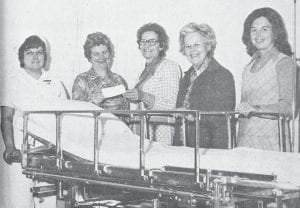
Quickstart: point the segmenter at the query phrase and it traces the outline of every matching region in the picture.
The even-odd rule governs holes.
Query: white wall
[[[19,46],[29,35],[36,34],[47,38],[51,47],[51,64],[50,71],[64,81],[70,91],[75,77],[78,73],[88,70],[90,66],[83,54],[82,46],[88,33],[100,31],[109,35],[115,46],[116,55],[114,65],[112,70],[122,75],[128,82],[131,87],[135,83],[138,70],[142,70],[143,60],[137,48],[136,39],[136,31],[142,25],[149,22],[156,22],[164,26],[170,38],[170,47],[167,56],[179,63],[184,71],[190,66],[183,56],[179,53],[178,34],[182,26],[189,22],[208,23],[215,30],[218,42],[215,56],[217,60],[231,71],[234,75],[236,83],[237,102],[239,102],[240,96],[241,73],[244,65],[251,59],[247,54],[241,40],[243,23],[247,15],[254,9],[267,6],[276,9],[284,18],[289,35],[290,42],[293,46],[294,27],[293,8],[294,0],[179,0],[59,0],[2,0],[0,4],[0,49],[1,76],[5,76],[11,73],[16,73],[19,69],[17,54]],[[297,33],[299,38],[300,30],[300,15],[298,15]],[[300,54],[300,38],[297,45],[298,54]],[[297,9],[299,14],[300,8],[300,2],[298,2]]]
[[[207,23],[212,26],[216,33],[218,43],[215,55],[218,61],[231,70],[235,77],[238,97],[239,100],[241,72],[244,66],[249,60],[241,40],[242,32],[242,26],[246,16],[254,9],[265,6],[272,7],[281,13],[285,21],[289,33],[290,43],[293,44],[293,0],[242,0],[180,0],[176,1],[172,0],[42,0],[1,0],[1,23],[2,27],[1,40],[1,71],[14,72],[18,69],[17,49],[26,37],[32,34],[37,34],[48,39],[51,47],[51,72],[59,76],[66,82],[70,90],[73,80],[78,73],[89,69],[89,64],[83,54],[82,46],[88,33],[101,31],[109,35],[115,45],[116,53],[115,63],[112,70],[124,76],[131,86],[135,82],[136,71],[141,70],[141,65],[144,61],[137,48],[136,39],[136,31],[143,24],[150,22],[156,22],[164,26],[170,37],[170,47],[167,56],[176,61],[186,70],[190,66],[179,52],[178,33],[183,25],[190,22]],[[300,51],[300,41],[297,50]],[[298,24],[300,24],[300,19],[298,15]],[[297,9],[300,11],[300,2]],[[297,33],[300,34],[300,26]]]

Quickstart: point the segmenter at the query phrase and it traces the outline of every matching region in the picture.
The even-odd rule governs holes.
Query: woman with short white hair
[[[235,88],[233,76],[230,71],[226,69],[215,60],[214,53],[216,46],[216,37],[212,28],[206,24],[189,23],[181,29],[179,39],[180,47],[180,51],[188,60],[192,65],[185,74],[180,83],[179,91],[177,99],[177,108],[190,110],[213,111],[230,111],[234,109],[235,105]],[[223,149],[228,147],[226,119],[225,116],[213,115],[215,116],[202,116],[200,124],[200,147],[205,148],[219,148]],[[195,144],[195,121],[188,121],[188,125],[187,146],[193,147]],[[181,144],[179,130],[176,130],[175,139],[177,143]]]

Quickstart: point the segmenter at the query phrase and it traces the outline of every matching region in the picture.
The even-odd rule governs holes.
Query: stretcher
[[[275,152],[245,148],[235,148],[226,150],[208,149],[200,149],[199,144],[199,132],[201,115],[224,115],[228,120],[228,129],[231,129],[231,120],[237,116],[236,112],[167,111],[119,111],[87,110],[41,110],[37,111],[24,111],[22,156],[21,161],[23,172],[28,178],[39,181],[47,182],[51,185],[31,188],[34,197],[41,197],[56,195],[57,203],[64,203],[66,207],[174,207],[206,207],[217,208],[242,207],[251,202],[253,207],[262,207],[271,206],[281,208],[290,202],[300,198],[300,155],[286,152]],[[187,114],[194,115],[196,126],[196,148],[166,146],[147,140],[146,129],[147,121],[153,116],[180,116],[184,119]],[[82,152],[89,152],[87,155],[68,149],[69,145],[63,144],[65,138],[62,130],[64,115],[81,116],[85,117],[88,113],[93,124],[93,138],[89,138],[91,146],[89,150],[81,149]],[[141,136],[125,133],[126,140],[120,134],[109,139],[103,140],[104,134],[102,115],[108,113],[131,115],[135,115],[140,117]],[[45,115],[52,114],[55,125],[55,138],[50,141],[38,135],[35,131],[31,131],[30,120],[32,115]],[[234,147],[233,133],[229,130],[228,137],[228,147]],[[282,115],[268,114],[278,119],[280,126],[284,126],[281,122],[285,119]],[[284,141],[280,136],[282,147]],[[115,119],[112,115],[107,117]]]

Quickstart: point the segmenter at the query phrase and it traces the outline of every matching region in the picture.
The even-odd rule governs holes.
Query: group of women
[[[137,40],[138,48],[146,61],[144,69],[138,77],[138,81],[133,89],[129,89],[125,80],[119,75],[111,71],[115,52],[111,40],[104,34],[100,32],[89,34],[84,45],[84,55],[91,64],[91,68],[87,71],[78,75],[74,82],[72,90],[72,99],[91,102],[107,110],[130,110],[130,103],[136,103],[139,110],[172,110],[233,111],[235,107],[235,86],[233,77],[230,71],[224,68],[214,57],[214,53],[217,43],[215,34],[212,28],[206,24],[189,23],[181,29],[179,37],[180,51],[192,65],[181,78],[181,68],[177,63],[166,58],[166,53],[169,47],[169,38],[164,28],[157,23],[148,23],[139,28],[137,32]],[[235,109],[246,116],[251,112],[277,112],[290,115],[292,111],[292,81],[295,64],[291,58],[292,53],[287,38],[287,34],[284,23],[280,15],[274,10],[270,8],[261,8],[252,12],[245,20],[242,41],[246,45],[247,53],[253,58],[244,70],[242,81],[242,95],[241,102]],[[269,119],[251,117],[251,118],[240,118],[237,145],[274,150],[279,150],[278,129],[277,122]],[[40,81],[48,86],[54,83],[63,84],[59,82],[45,83],[43,69],[47,60],[46,45],[38,36],[31,36],[24,41],[19,51],[20,66],[26,70],[20,72],[24,77],[18,78],[21,80],[32,79],[32,82]],[[226,117],[219,115],[202,116],[200,124],[200,147],[211,148],[228,148]],[[172,119],[157,116],[151,118],[148,133],[150,138],[159,142],[170,145],[180,145],[182,141],[180,132]],[[2,132],[6,148],[4,155],[5,161],[11,154],[19,155],[10,131],[14,113],[12,106],[8,103],[3,103],[1,108]],[[108,98],[104,97],[102,89],[123,84],[127,91],[120,95]],[[194,119],[188,119],[187,146],[194,146],[195,130]],[[27,88],[23,86],[8,94],[21,97],[28,93],[20,93]],[[53,87],[62,94],[61,87]],[[137,125],[133,125],[133,129],[138,133]],[[126,120],[126,122],[136,123],[132,121]],[[1,99],[5,102],[10,99]],[[34,93],[37,97],[40,93]],[[48,97],[52,93],[46,93]],[[34,85],[33,89],[38,89]]]
[[[73,86],[72,98],[92,102],[105,109],[120,110],[129,109],[129,103],[136,103],[139,110],[172,110],[233,111],[235,107],[235,86],[233,77],[230,71],[224,68],[214,57],[214,53],[216,46],[216,37],[212,28],[206,24],[189,23],[181,29],[179,37],[180,51],[192,65],[181,79],[181,68],[177,63],[165,58],[169,45],[169,38],[164,28],[157,23],[148,23],[139,28],[137,32],[137,42],[139,50],[146,61],[144,69],[139,76],[138,81],[133,89],[128,89],[125,79],[110,71],[114,55],[113,45],[107,36],[99,32],[88,35],[84,48],[85,55],[92,65],[90,70],[77,76]],[[236,107],[237,111],[249,118],[239,118],[239,127],[237,145],[279,151],[278,126],[277,121],[266,118],[249,117],[249,112],[276,112],[291,116],[292,110],[292,82],[295,64],[291,58],[292,53],[287,38],[287,34],[284,23],[280,15],[274,10],[270,8],[261,8],[252,12],[245,20],[242,40],[246,47],[248,54],[253,58],[245,68],[243,74],[241,103]],[[228,148],[226,117],[221,115],[202,116],[200,123],[200,147],[209,148]],[[170,145],[180,145],[182,142],[180,129],[173,127],[177,124],[171,119],[157,116],[151,118],[147,130],[150,138],[159,142]],[[121,95],[105,99],[101,93],[101,89],[122,84],[127,88],[127,91]],[[186,146],[194,147],[195,138],[195,123],[194,119],[189,119]],[[133,128],[137,134],[139,129],[135,124]]]
[[[249,112],[279,112],[289,116],[292,112],[292,85],[293,73],[296,66],[291,57],[292,53],[284,23],[280,15],[274,10],[270,8],[260,8],[249,14],[245,21],[242,40],[246,47],[247,52],[252,58],[244,70],[242,80],[242,93],[241,103],[235,107],[235,88],[234,79],[230,71],[223,67],[214,57],[214,53],[217,43],[215,34],[212,28],[206,24],[189,23],[181,29],[179,37],[180,51],[192,65],[182,77],[181,68],[177,63],[166,58],[166,53],[169,47],[169,38],[164,28],[157,23],[148,23],[139,28],[137,32],[137,40],[138,48],[146,61],[144,69],[138,77],[138,81],[133,89],[129,89],[125,80],[119,75],[111,71],[115,52],[111,40],[104,34],[100,32],[89,34],[84,45],[84,55],[91,64],[91,68],[87,71],[78,75],[74,82],[72,90],[72,99],[91,102],[105,109],[112,110],[128,110],[131,103],[136,103],[139,110],[174,110],[229,111],[236,110],[247,117],[239,118],[239,128],[237,140],[237,145],[279,151],[278,129],[277,122],[266,118],[249,117]],[[2,96],[1,103],[1,128],[5,146],[3,157],[6,162],[10,164],[9,158],[19,157],[20,153],[18,149],[21,141],[14,141],[13,128],[13,122],[15,114],[14,103],[19,102],[28,97],[67,97],[66,90],[62,83],[49,77],[43,69],[47,60],[46,43],[37,36],[29,36],[19,49],[19,59],[22,70],[14,77],[11,85]],[[201,117],[200,147],[209,148],[227,148],[227,125],[225,116],[214,115]],[[181,133],[173,119],[157,116],[151,118],[147,129],[150,139],[169,145],[181,145]],[[103,95],[102,89],[123,84],[127,91],[120,95],[108,98]],[[187,146],[193,147],[195,135],[195,121],[190,117],[188,121]],[[125,121],[133,124],[133,130],[138,133],[137,118]]]
[[[137,32],[137,42],[139,50],[146,61],[145,67],[139,76],[138,81],[133,89],[129,89],[121,95],[110,98],[104,98],[102,91],[103,88],[110,87],[122,84],[127,90],[127,85],[124,79],[120,76],[111,72],[112,63],[114,52],[112,44],[107,36],[99,32],[88,35],[86,42],[84,46],[85,55],[92,65],[90,70],[78,75],[74,83],[72,91],[72,98],[84,101],[92,102],[108,110],[122,110],[129,109],[129,102],[137,104],[138,109],[143,110],[168,110],[177,109],[182,110],[187,109],[209,111],[230,111],[234,110],[235,104],[235,91],[234,80],[232,74],[215,60],[213,56],[216,45],[216,38],[213,30],[209,25],[192,23],[186,25],[180,32],[180,52],[185,55],[192,65],[181,80],[181,67],[175,62],[165,58],[169,45],[169,38],[164,28],[158,24],[154,23],[149,23],[142,26]],[[200,146],[208,148],[227,148],[227,131],[226,118],[221,116],[208,116],[201,120],[201,134]],[[180,144],[181,139],[181,135],[180,131],[174,129],[175,124],[173,119],[160,116],[151,116],[147,130],[150,139],[169,145],[176,144]],[[187,142],[187,146],[193,146],[195,134],[195,125],[193,120],[189,120],[189,132]],[[133,130],[139,134],[138,117],[129,122],[133,124]]]

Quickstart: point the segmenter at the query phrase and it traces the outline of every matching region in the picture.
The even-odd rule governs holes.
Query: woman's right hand
[[[94,104],[98,105],[104,101],[105,99],[102,94],[102,92],[95,92],[90,95],[90,99]]]
[[[15,148],[11,148],[7,147],[4,152],[3,154],[3,158],[5,162],[9,165],[10,165],[14,162],[20,162],[21,160],[22,155],[21,154],[20,150],[19,150]]]

